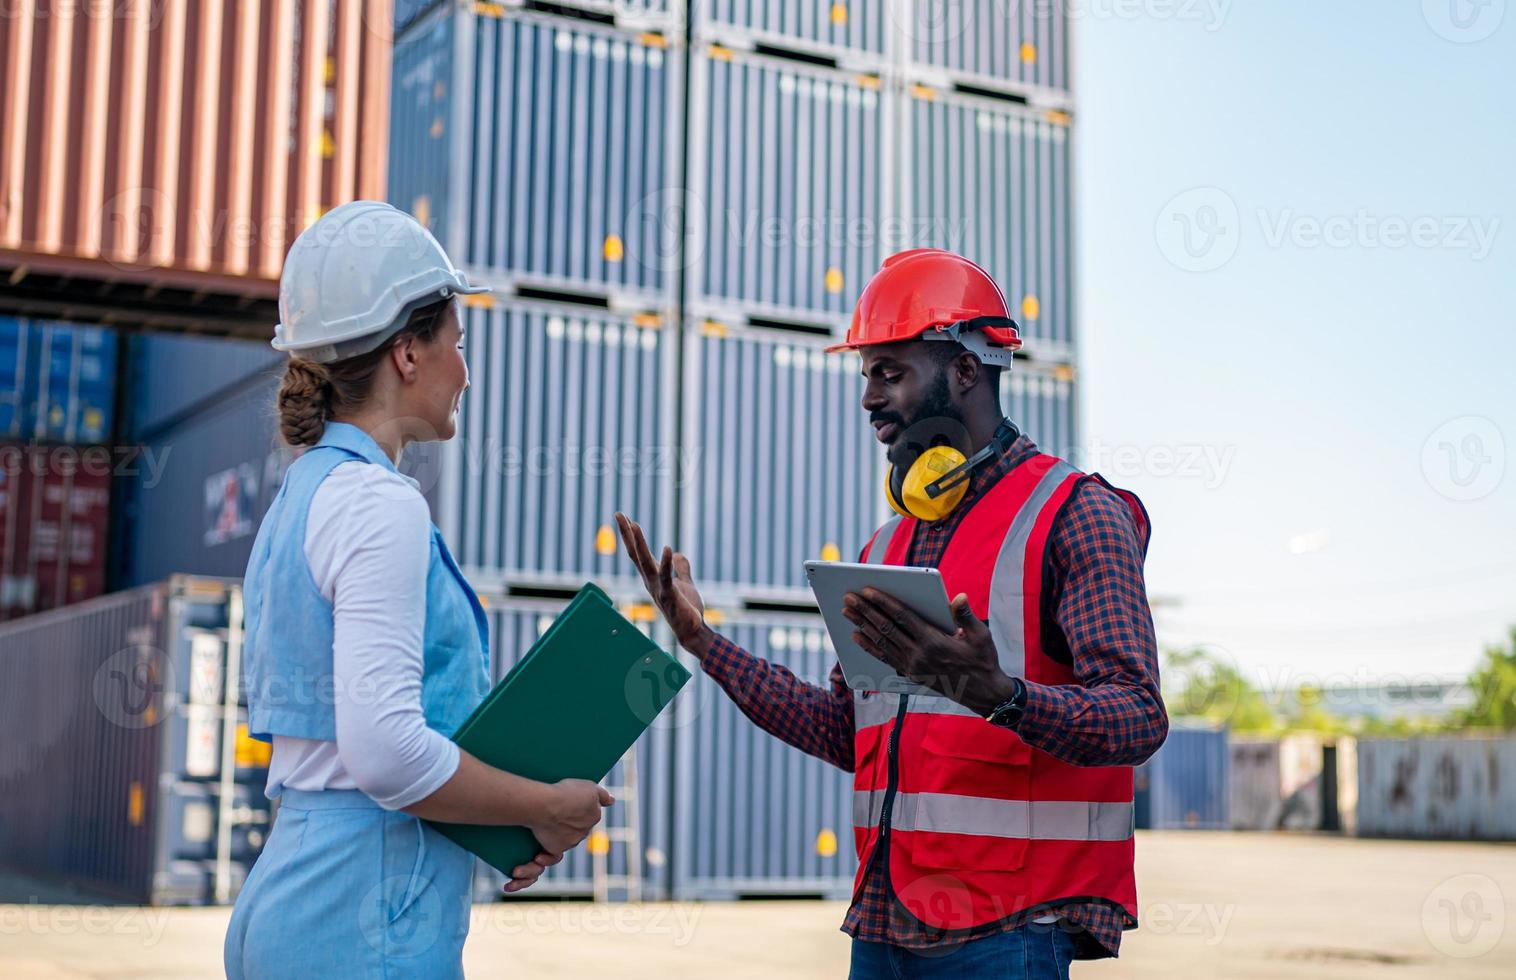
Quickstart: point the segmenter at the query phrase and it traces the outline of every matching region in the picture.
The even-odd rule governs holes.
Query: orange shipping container
[[[392,0],[6,0],[7,16],[0,18],[0,269],[8,269],[0,302],[46,295],[26,280],[34,275],[52,283],[58,301],[81,303],[78,281],[103,284],[102,296],[119,289],[126,310],[176,289],[187,302],[209,296],[271,299],[288,244],[325,209],[358,197],[382,198],[386,190]],[[26,312],[62,313],[62,308],[32,306]]]

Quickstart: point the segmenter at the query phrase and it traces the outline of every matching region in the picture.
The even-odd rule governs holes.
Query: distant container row
[[[122,458],[108,447],[41,446],[0,442],[0,620],[11,619],[100,595],[106,588],[107,540],[112,479]]]
[[[945,73],[965,84],[1004,88],[1044,97],[1067,96],[1070,85],[1068,4],[1060,0],[1037,3],[979,0],[947,4],[932,0],[688,0],[556,0],[551,7],[562,12],[582,12],[632,30],[652,30],[679,39],[687,27],[691,39],[789,50],[850,65],[879,66],[898,62],[914,74]],[[468,7],[494,17],[528,6],[520,0],[464,4],[456,0],[398,0],[394,11],[399,31],[437,7]]]
[[[111,329],[49,320],[0,316],[0,440],[92,444],[108,443],[112,437],[116,388],[117,335]]]
[[[471,379],[456,439],[406,456],[461,564],[481,588],[631,577],[611,520],[618,508],[638,518],[654,542],[673,541],[677,493],[682,542],[702,583],[719,593],[778,593],[805,601],[802,561],[810,558],[853,559],[883,517],[883,453],[866,424],[855,357],[822,354],[825,337],[704,322],[686,329],[683,379],[676,378],[673,324],[655,315],[628,316],[550,303],[505,302],[467,308],[467,350]],[[131,376],[164,382],[143,385],[130,415],[141,422],[142,456],[119,507],[123,582],[144,584],[177,573],[241,575],[254,535],[293,454],[278,441],[273,401],[280,369],[263,344],[141,336],[130,341]],[[1007,378],[1002,405],[1041,446],[1064,456],[1074,447],[1074,401],[1070,377],[1019,366]]]
[[[845,320],[859,291],[886,254],[913,246],[953,247],[984,264],[1004,287],[1036,355],[1068,358],[1073,350],[1069,118],[1065,112],[892,75],[844,70],[710,43],[686,50],[663,35],[631,32],[588,22],[448,3],[415,21],[396,43],[389,199],[421,218],[470,274],[516,295],[585,294],[652,309],[666,307],[681,279],[690,313],[743,322],[771,320],[833,325]],[[688,56],[688,112],[682,88]]]
[[[272,817],[263,789],[267,776],[268,748],[247,738],[246,715],[225,682],[240,658],[240,594],[237,582],[179,577],[0,628],[0,866],[151,904],[221,904],[234,897],[269,833]],[[590,895],[596,854],[611,875],[638,869],[644,897],[689,899],[784,895],[846,897],[855,867],[850,838],[850,776],[763,735],[696,667],[694,680],[638,745],[634,792],[608,815],[606,828],[635,832],[635,847],[600,836],[551,871],[533,895]],[[719,627],[743,646],[812,680],[824,679],[832,657],[818,616],[736,614]],[[495,675],[502,676],[549,624],[563,603],[488,598]],[[499,898],[500,877],[481,866],[475,891],[480,899]],[[624,785],[627,775],[619,765],[608,781]],[[653,624],[634,607],[626,607],[651,630]]]

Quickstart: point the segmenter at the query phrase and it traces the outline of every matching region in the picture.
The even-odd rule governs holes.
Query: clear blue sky
[[[1080,0],[1077,28],[1079,259],[1085,435],[1102,449],[1083,462],[1142,495],[1156,525],[1147,571],[1165,647],[1206,642],[1267,683],[1462,674],[1516,619],[1516,127],[1516,0],[1347,0],[1326,4],[1165,0]]]

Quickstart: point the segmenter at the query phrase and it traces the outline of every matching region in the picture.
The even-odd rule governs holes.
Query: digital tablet
[[[804,565],[808,581],[816,598],[848,685],[854,690],[904,694],[937,694],[930,689],[909,680],[856,644],[852,638],[856,628],[843,614],[845,594],[872,587],[891,596],[946,632],[956,631],[947,594],[940,573],[932,568],[818,561],[806,561]]]

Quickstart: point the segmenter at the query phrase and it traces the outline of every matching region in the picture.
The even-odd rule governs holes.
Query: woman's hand
[[[676,554],[667,546],[663,547],[661,560],[655,560],[640,526],[618,511],[615,518],[627,553],[638,570],[646,590],[682,647],[698,658],[704,658],[714,640],[714,634],[705,623],[703,601],[693,582],[688,561],[683,554]]]
[[[526,825],[546,852],[560,855],[581,843],[602,818],[602,808],[614,804],[614,799],[609,792],[595,783],[586,780],[568,779],[553,784],[539,816]]]
[[[511,880],[503,888],[504,893],[511,893],[523,890],[536,883],[545,870],[561,861],[564,854],[543,851],[531,862],[512,869]]]

